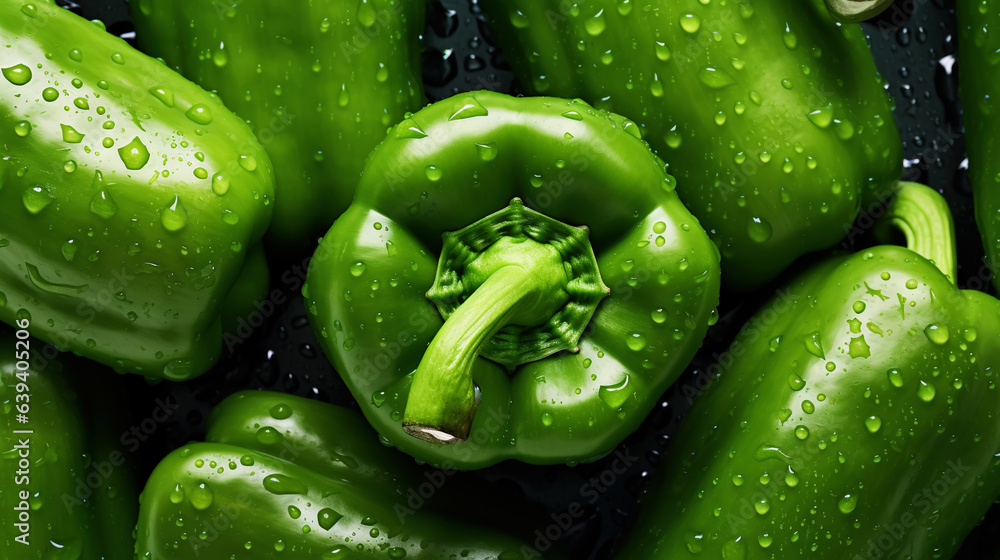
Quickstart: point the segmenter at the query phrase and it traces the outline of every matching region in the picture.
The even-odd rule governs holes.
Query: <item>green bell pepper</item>
[[[222,98],[228,108],[248,121],[273,161],[280,193],[268,238],[282,245],[311,245],[350,203],[366,156],[384,137],[385,129],[425,104],[419,63],[426,2],[399,0],[319,0],[288,3],[260,0],[219,3],[202,0],[133,0],[131,11],[140,47]]]
[[[678,459],[656,474],[643,499],[636,527],[623,541],[618,558],[863,559],[950,558],[1000,493],[1000,419],[1000,395],[996,373],[1000,367],[1000,302],[980,292],[956,288],[954,229],[946,203],[935,191],[921,185],[903,183],[887,217],[905,232],[909,248],[885,245],[829,260],[809,270],[747,324],[727,353],[733,366],[706,380],[710,385],[681,423],[670,454]]]
[[[901,172],[902,149],[890,105],[861,28],[855,25],[836,25],[820,0],[700,0],[594,0],[586,2],[555,0],[497,0],[483,3],[496,38],[526,88],[532,93],[584,99],[597,107],[621,114],[639,123],[642,134],[678,179],[678,194],[720,248],[727,289],[750,290],[770,280],[801,255],[836,244],[843,238],[860,207],[881,193],[884,200]]]
[[[252,299],[226,302],[247,261],[264,258],[255,249],[269,224],[274,184],[268,158],[243,121],[224,108],[220,100],[108,33],[99,25],[85,20],[47,0],[32,3],[6,2],[0,6],[0,143],[4,148],[0,169],[0,318],[10,324],[30,317],[32,333],[46,341],[124,371],[171,379],[187,379],[208,370],[220,353],[222,341],[221,307],[246,308]]]
[[[1000,9],[982,0],[960,0],[956,8],[959,24],[959,46],[961,61],[959,65],[959,93],[963,108],[963,119],[969,164],[969,174],[974,191],[976,221],[980,230],[988,264],[993,272],[993,285],[1000,289],[1000,222],[1000,191],[997,187],[997,180],[1000,175],[1000,151],[995,137],[1000,126],[1000,108],[996,105],[1000,90],[1000,69],[997,65],[998,50],[1000,46]]]
[[[539,464],[590,461],[605,455],[638,425],[694,355],[715,315],[719,286],[718,251],[674,193],[674,180],[639,138],[635,123],[580,102],[548,98],[515,98],[489,91],[459,95],[427,107],[393,128],[369,159],[353,204],[331,227],[311,261],[303,292],[316,336],[369,419],[388,443],[430,464],[450,463],[469,470],[512,458]]]
[[[407,458],[380,444],[362,417],[348,409],[280,393],[251,391],[234,394],[218,405],[209,418],[206,443],[192,443],[168,455],[153,472],[142,495],[138,529],[137,558],[152,560],[188,559],[193,557],[259,559],[333,559],[374,558],[503,560],[524,558],[526,543],[503,533],[471,524],[456,517],[468,515],[460,510],[446,513],[432,506],[416,509],[407,508],[407,491],[427,482]]]
[[[5,328],[0,340],[0,401],[3,405],[0,427],[0,494],[5,520],[0,529],[0,546],[5,558],[24,560],[67,558],[82,560],[128,560],[133,558],[133,530],[138,514],[137,489],[128,455],[118,439],[125,429],[114,411],[120,409],[122,395],[115,390],[111,372],[88,371],[84,382],[80,372],[59,361],[41,361],[41,344],[22,327],[14,335]]]

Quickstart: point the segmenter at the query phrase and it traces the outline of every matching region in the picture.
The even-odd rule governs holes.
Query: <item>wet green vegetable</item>
[[[432,464],[447,462],[469,470],[510,458],[540,464],[589,461],[608,453],[641,422],[661,394],[689,362],[714,319],[719,287],[718,252],[674,192],[674,180],[639,138],[635,123],[580,102],[549,98],[515,98],[487,91],[456,96],[430,106],[394,127],[369,159],[354,202],[326,234],[311,262],[304,294],[316,336],[371,422],[391,445]]]
[[[720,248],[727,287],[748,291],[776,277],[787,265],[803,254],[836,244],[844,235],[861,205],[885,199],[901,171],[902,149],[889,102],[860,26],[835,24],[820,0],[655,0],[568,2],[557,0],[498,0],[484,3],[498,42],[527,89],[532,93],[580,98],[638,122],[643,136],[678,179],[678,194]]]
[[[144,51],[157,56],[206,89],[217,92],[229,108],[248,121],[273,161],[280,192],[269,237],[280,244],[310,246],[350,203],[367,155],[384,137],[386,129],[425,104],[419,62],[424,24],[425,2],[401,0],[317,0],[288,3],[269,0],[245,0],[225,3],[196,0],[132,0],[132,14],[138,42]]]
[[[923,185],[903,184],[889,212],[890,220],[907,234],[908,248],[885,245],[823,262],[790,284],[746,326],[729,350],[733,365],[708,381],[710,386],[682,422],[669,454],[677,459],[660,472],[644,496],[636,528],[623,539],[618,558],[860,559],[877,558],[950,558],[1000,493],[1000,428],[997,371],[1000,361],[1000,302],[980,292],[956,288],[954,230],[944,198]]]
[[[959,94],[962,102],[969,173],[974,191],[976,217],[989,265],[993,273],[993,284],[1000,289],[1000,276],[997,272],[1000,265],[1000,184],[996,181],[1000,175],[1000,146],[996,141],[997,132],[1000,128],[1000,108],[996,105],[1000,90],[1000,60],[997,53],[1000,46],[1000,8],[983,0],[960,0],[955,11],[959,19],[960,78]]]
[[[0,320],[30,319],[32,335],[123,371],[184,380],[206,371],[221,353],[223,308],[248,259],[253,267],[263,255],[255,250],[270,221],[274,182],[268,159],[247,126],[215,97],[86,20],[46,0],[26,4],[6,1],[0,8],[0,141],[4,148],[0,168]],[[227,303],[234,309],[246,308],[260,292]]]
[[[133,450],[121,439],[127,428],[119,416],[123,394],[114,387],[113,373],[91,364],[83,371],[64,360],[45,359],[40,341],[28,337],[22,328],[16,336],[5,326],[0,335],[0,402],[4,411],[0,418],[0,490],[6,521],[0,525],[0,548],[7,558],[22,560],[49,560],[65,558],[80,560],[129,560],[133,558],[133,530],[138,512],[137,489],[132,472]]]
[[[138,528],[137,557],[158,560],[205,558],[280,559],[352,559],[356,558],[510,560],[532,557],[526,544],[501,532],[471,524],[462,510],[445,512],[432,506],[410,509],[407,492],[426,482],[410,459],[382,446],[363,418],[348,409],[280,393],[249,391],[232,395],[215,408],[209,420],[206,443],[192,443],[170,454],[155,469],[143,493]]]

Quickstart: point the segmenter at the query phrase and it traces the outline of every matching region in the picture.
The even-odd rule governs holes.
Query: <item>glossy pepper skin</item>
[[[218,93],[228,108],[247,120],[271,157],[280,193],[268,238],[283,246],[310,246],[350,203],[367,154],[382,140],[386,129],[425,104],[419,63],[426,2],[401,0],[317,0],[290,4],[268,0],[247,0],[223,4],[198,0],[138,0],[131,3],[138,43],[145,52],[164,59],[168,64],[208,90]]]
[[[393,128],[369,159],[353,205],[334,223],[311,261],[304,293],[316,336],[373,425],[389,443],[423,461],[471,470],[511,458],[538,464],[589,461],[606,454],[639,424],[660,394],[690,361],[714,316],[719,286],[718,254],[710,240],[673,192],[674,180],[638,137],[634,123],[581,102],[549,98],[514,98],[488,91],[459,95],[429,106]],[[552,221],[587,227],[593,254],[553,255],[498,268],[506,249],[533,245],[496,236],[519,227],[546,236]],[[600,278],[586,287],[579,276],[565,289],[574,296],[593,296],[587,306],[573,300],[555,315],[532,307],[532,301],[547,305],[567,295],[535,285],[566,265],[575,270],[595,261]],[[515,315],[558,339],[562,346],[549,347],[552,338],[518,338]],[[462,305],[444,322],[432,301]],[[577,332],[552,318],[563,312],[580,320]],[[565,226],[574,243],[588,237],[577,228]],[[535,354],[527,364],[504,350]],[[450,445],[416,439],[435,434]],[[464,249],[483,250],[478,260]],[[565,238],[553,243],[565,248],[570,242]],[[549,222],[528,211],[533,208],[548,218]],[[532,223],[513,227],[519,217]],[[501,227],[488,221],[509,218]],[[449,257],[438,263],[444,249]]]
[[[496,38],[527,90],[538,94],[582,98],[598,107],[635,119],[647,141],[678,179],[678,194],[720,248],[726,288],[745,291],[769,281],[800,255],[837,244],[866,198],[880,192],[883,200],[901,173],[902,148],[889,103],[860,26],[848,24],[838,27],[819,0],[732,0],[705,2],[694,0],[597,0],[569,3],[558,0],[500,0],[483,3]]]
[[[219,404],[210,416],[206,443],[192,443],[168,455],[153,472],[143,492],[138,527],[137,558],[153,560],[186,559],[195,557],[260,559],[375,558],[504,560],[523,558],[522,542],[505,534],[468,523],[460,510],[445,514],[431,507],[408,510],[406,490],[427,482],[408,458],[380,444],[362,417],[348,409],[280,393],[250,391],[235,394]]]
[[[4,327],[0,339],[0,398],[4,412],[0,419],[0,465],[6,473],[0,480],[0,501],[10,517],[0,528],[0,556],[22,560],[45,560],[62,557],[83,560],[130,560],[133,556],[133,530],[138,514],[137,487],[132,474],[130,451],[118,441],[127,428],[114,411],[120,408],[122,395],[114,389],[114,374],[109,371],[80,371],[60,361],[43,359],[41,355],[42,344],[36,339],[25,336],[29,329],[20,329],[15,333]],[[27,536],[20,526],[22,512],[27,514]],[[23,409],[28,421],[20,424],[16,419]],[[90,370],[104,369],[90,364]],[[18,462],[27,459],[28,468]],[[26,357],[29,363],[27,369],[22,362]],[[14,433],[25,429],[32,433]]]
[[[996,63],[996,53],[1000,46],[1000,9],[995,5],[979,0],[960,0],[955,8],[959,24],[960,85],[959,92],[962,104],[970,177],[974,191],[976,218],[989,264],[993,272],[993,284],[1000,289],[1000,275],[996,274],[1000,262],[1000,192],[996,180],[1000,170],[1000,152],[997,147],[996,132],[1000,126],[1000,109],[997,105],[997,97],[1000,93],[1000,70]]]
[[[221,308],[227,303],[234,309],[249,307],[251,300],[226,302],[250,254],[263,258],[255,249],[270,220],[274,189],[269,159],[246,125],[215,97],[93,24],[45,0],[26,4],[11,2],[0,5],[0,121],[0,143],[4,148],[0,172],[0,321],[31,318],[32,335],[123,371],[181,380],[206,372],[220,354],[222,338]]]
[[[1000,466],[995,455],[1000,446],[1000,394],[996,374],[1000,359],[1000,302],[980,292],[956,288],[954,281],[954,231],[944,198],[923,185],[904,184],[893,202],[892,218],[907,234],[908,248],[884,245],[823,262],[787,286],[747,324],[728,352],[733,364],[715,377],[681,424],[671,450],[672,461],[654,479],[644,496],[636,527],[624,537],[618,559],[703,558],[784,559],[950,558],[1000,493]]]

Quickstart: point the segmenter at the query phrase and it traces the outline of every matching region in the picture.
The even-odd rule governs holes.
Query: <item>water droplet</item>
[[[318,524],[325,530],[331,530],[334,525],[343,517],[343,515],[329,508],[324,508],[318,512]]]
[[[641,334],[637,333],[633,333],[627,340],[627,345],[631,350],[635,351],[639,351],[645,348],[647,343],[645,337]]]
[[[783,41],[787,48],[792,49],[796,48],[797,44],[797,35],[790,29],[787,23],[782,37]]]
[[[667,61],[671,58],[672,54],[670,49],[665,43],[657,41],[655,47],[655,51],[657,58],[661,61]]]
[[[888,379],[891,385],[898,388],[903,386],[904,381],[902,375],[898,369],[893,368],[887,371]]]
[[[477,152],[481,160],[485,162],[493,161],[498,155],[497,143],[490,142],[492,143],[482,143],[476,144]]]
[[[805,386],[805,382],[798,374],[793,372],[794,373],[789,374],[788,381],[789,386],[792,390],[797,391],[801,390]]]
[[[807,414],[813,414],[815,411],[815,405],[809,400],[804,400],[801,405],[802,410]]]
[[[841,513],[845,514],[849,514],[854,511],[857,505],[858,501],[857,495],[848,494],[839,500],[838,504],[838,508]]]
[[[810,434],[809,429],[803,425],[799,425],[794,429],[794,433],[797,439],[804,440],[808,438]]]
[[[212,178],[212,191],[218,196],[224,196],[229,189],[230,182],[228,176],[221,172],[215,173]]]
[[[767,548],[771,545],[773,541],[773,537],[768,534],[763,534],[758,537],[758,544],[763,548]]]
[[[183,502],[185,498],[185,493],[182,484],[176,484],[173,490],[170,492],[169,497],[170,502],[174,504],[179,504]]]
[[[833,111],[832,106],[829,105],[812,110],[807,116],[810,121],[819,128],[827,128],[833,120]]]
[[[541,421],[542,425],[548,427],[552,425],[553,421],[553,415],[549,412],[543,412],[541,416]]]
[[[185,113],[186,117],[193,122],[203,125],[208,125],[214,120],[209,107],[203,104],[195,104],[188,109]]]
[[[366,265],[362,262],[359,261],[350,266],[350,271],[353,276],[358,277],[362,275],[366,269]]]
[[[62,132],[62,138],[64,142],[69,143],[80,143],[85,136],[85,135],[78,132],[72,126],[64,124],[60,124]]]
[[[111,59],[115,64],[124,65],[125,63],[124,56],[120,53],[116,52],[111,54]]]
[[[747,232],[752,241],[759,243],[764,243],[770,239],[773,231],[770,223],[762,218],[752,217],[747,220]]]
[[[20,137],[25,137],[29,135],[32,130],[32,126],[30,122],[26,121],[21,121],[15,124],[14,129],[15,134]]]
[[[934,386],[925,382],[926,381],[921,380],[918,387],[917,392],[918,396],[922,401],[927,402],[931,402],[935,398],[936,394],[936,390]]]
[[[264,478],[263,484],[264,488],[273,494],[280,495],[306,495],[308,492],[308,487],[300,481],[292,477],[281,474],[273,474]]]
[[[849,343],[848,354],[853,358],[867,358],[871,356],[870,348],[865,339],[865,335],[851,338]]]
[[[112,198],[108,189],[103,188],[92,197],[90,205],[90,211],[104,219],[109,219],[115,215],[118,210],[118,206]]]
[[[691,531],[685,533],[684,538],[685,545],[690,553],[697,554],[703,550],[702,541],[704,537],[703,533],[689,532]]]
[[[614,384],[601,386],[598,391],[599,398],[607,405],[613,409],[617,409],[623,405],[633,393],[629,388],[629,377],[627,373],[624,373],[622,378],[619,382]]]
[[[690,34],[696,33],[700,29],[701,21],[700,17],[694,14],[682,14],[679,18],[679,24],[684,31]]]
[[[190,493],[190,502],[193,507],[198,510],[204,510],[212,505],[214,498],[212,491],[206,482],[199,482]]]
[[[698,75],[700,81],[705,85],[714,89],[720,89],[728,86],[734,83],[733,79],[729,74],[722,70],[714,68],[703,68]]]
[[[161,212],[161,224],[167,231],[174,232],[181,230],[187,225],[188,217],[187,213],[178,196],[176,194],[172,203]]]
[[[348,106],[350,102],[350,95],[345,82],[342,86],[337,98],[337,102],[338,106],[343,108]]]
[[[933,343],[937,345],[942,345],[948,342],[950,336],[948,326],[945,324],[939,324],[935,323],[927,326],[924,331],[926,337]]]
[[[22,196],[22,201],[26,209],[32,214],[38,214],[52,203],[54,199],[47,188],[40,186],[34,186],[25,190]]]
[[[677,129],[675,124],[668,132],[665,137],[665,141],[668,147],[675,149],[679,147],[682,142],[682,138],[680,133]]]
[[[665,322],[667,315],[663,308],[658,308],[652,311],[651,316],[653,321],[659,324]]]
[[[430,165],[425,168],[425,177],[432,182],[437,182],[442,178],[443,174],[442,170],[434,165]]]
[[[13,85],[20,86],[27,84],[32,79],[32,73],[29,67],[23,64],[18,64],[0,70],[5,78]]]
[[[799,482],[799,478],[795,472],[789,467],[787,472],[785,474],[784,479],[785,483],[788,487],[793,488],[797,486]]]
[[[175,106],[174,95],[172,91],[159,86],[153,86],[148,90],[153,97],[157,99],[166,106],[171,108]]]
[[[150,159],[150,154],[148,150],[137,135],[129,144],[118,149],[118,153],[121,160],[128,170],[138,170],[143,168]]]
[[[882,422],[880,417],[872,415],[865,419],[864,422],[866,427],[870,433],[874,433],[878,432],[881,427]]]
[[[374,4],[376,0],[361,0],[357,10],[357,14],[358,22],[365,27],[369,27],[375,24],[377,16]]]
[[[33,19],[37,17],[37,7],[33,4],[27,3],[22,5],[20,11],[26,16]]]
[[[593,17],[585,21],[584,27],[589,35],[596,37],[600,35],[606,30],[606,22],[603,13],[603,9]]]
[[[248,171],[254,171],[257,167],[257,161],[255,157],[251,155],[241,155],[238,159],[239,165],[244,169]]]
[[[220,68],[224,67],[228,64],[229,60],[228,53],[225,49],[224,44],[220,43],[219,48],[213,52],[212,60],[216,67]]]
[[[805,343],[806,350],[813,355],[825,359],[825,353],[822,346],[821,335],[818,331],[809,334],[806,338]]]

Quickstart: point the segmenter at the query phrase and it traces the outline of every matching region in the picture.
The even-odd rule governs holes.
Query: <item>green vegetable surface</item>
[[[995,454],[1000,447],[1000,395],[996,374],[1000,361],[1000,302],[978,291],[956,288],[954,231],[944,198],[925,186],[903,183],[888,216],[907,236],[908,248],[886,245],[825,261],[791,283],[746,326],[729,350],[735,364],[715,377],[680,425],[669,455],[676,459],[659,472],[644,496],[636,527],[623,538],[618,559],[740,558],[745,559],[950,558],[1000,493],[1000,465]]]
[[[0,8],[0,145],[0,320],[12,324],[18,319],[30,319],[32,335],[123,371],[171,379],[186,379],[206,371],[220,355],[223,325],[221,308],[244,309],[263,292],[239,291],[241,301],[226,301],[245,266],[254,267],[263,257],[257,246],[269,223],[274,193],[269,159],[244,123],[213,96],[102,29],[46,0],[31,3],[3,2]]]
[[[420,39],[424,31],[425,2],[404,0],[295,0],[291,3],[268,0],[246,0],[221,3],[203,0],[132,0],[132,14],[138,42],[144,51],[157,56],[206,89],[217,92],[229,108],[248,121],[271,157],[280,193],[269,238],[284,246],[310,246],[350,203],[367,155],[384,137],[386,129],[425,103],[419,68]]]
[[[594,460],[610,451],[643,420],[660,395],[690,361],[715,316],[719,285],[718,252],[674,192],[675,181],[640,139],[635,123],[580,102],[548,98],[515,98],[487,92],[458,95],[430,106],[395,126],[369,159],[354,202],[327,233],[313,258],[303,292],[317,337],[371,422],[393,446],[432,464],[452,463],[460,468],[478,468],[509,458],[544,464]]]
[[[820,0],[601,0],[566,2],[559,0],[495,0],[481,4],[490,17],[494,35],[526,88],[532,93],[579,98],[638,122],[643,136],[678,179],[678,193],[721,250],[725,285],[746,292],[776,277],[787,265],[803,254],[837,244],[863,204],[885,199],[901,171],[902,149],[890,105],[861,28],[854,24],[837,25]]]
[[[75,367],[43,357],[43,345],[20,328],[16,337],[6,326],[0,336],[0,401],[3,413],[0,417],[0,503],[6,518],[0,529],[0,549],[6,558],[21,560],[48,560],[66,558],[81,560],[129,560],[133,558],[133,531],[138,511],[137,488],[132,473],[133,449],[122,447],[126,428],[120,413],[123,394],[114,387],[114,374],[97,365]]]
[[[254,391],[234,394],[217,406],[209,419],[206,443],[192,443],[168,455],[153,472],[143,492],[138,527],[137,557],[155,560],[202,558],[283,559],[352,559],[356,558],[509,560],[540,556],[514,537],[467,522],[468,514],[454,508],[446,514],[433,506],[411,508],[407,492],[427,483],[410,459],[381,445],[362,417],[348,409],[284,394]]]
[[[996,141],[1000,127],[1000,107],[997,100],[1000,93],[1000,69],[998,55],[1000,44],[1000,7],[982,0],[958,0],[956,12],[959,19],[960,81],[959,93],[962,104],[969,172],[974,191],[976,222],[979,227],[987,257],[987,261],[993,272],[993,284],[1000,289],[1000,275],[996,272],[1000,263],[1000,174],[1000,146]]]

